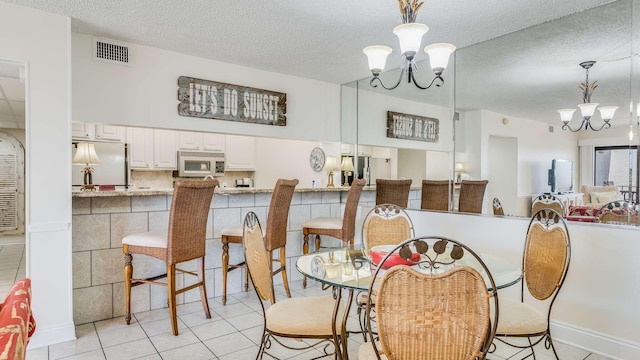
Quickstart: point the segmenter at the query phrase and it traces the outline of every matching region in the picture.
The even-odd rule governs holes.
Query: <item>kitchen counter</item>
[[[173,192],[173,188],[167,188],[163,189],[133,189],[106,191],[81,191],[77,189],[72,189],[72,197],[77,198],[111,197],[128,196],[144,196],[171,195]],[[273,192],[273,188],[263,188],[241,187],[236,188],[232,187],[221,188],[217,187],[215,191],[216,194],[250,194],[269,193]],[[295,192],[303,193],[314,192],[344,192],[350,189],[347,187],[338,187],[328,188],[324,187],[320,188],[312,188],[296,187]],[[375,190],[375,186],[367,186],[362,190]]]

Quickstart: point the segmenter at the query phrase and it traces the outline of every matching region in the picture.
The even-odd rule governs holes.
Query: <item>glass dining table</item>
[[[336,304],[333,314],[334,323],[340,322],[340,332],[337,331],[338,326],[334,326],[334,341],[340,344],[340,349],[336,349],[338,359],[348,360],[347,339],[349,333],[356,333],[360,331],[347,331],[346,326],[355,291],[367,291],[372,281],[372,272],[369,260],[357,246],[355,249],[337,248],[322,249],[321,251],[301,256],[296,263],[297,270],[303,275],[319,282],[326,286],[332,287]],[[520,265],[488,253],[479,252],[480,257],[486,264],[498,289],[504,288],[518,283],[522,277]],[[482,275],[490,289],[490,282],[485,272],[477,261],[463,264],[474,268]],[[344,311],[340,311],[344,290],[346,298],[344,302],[345,306]],[[338,318],[342,312],[342,319]]]

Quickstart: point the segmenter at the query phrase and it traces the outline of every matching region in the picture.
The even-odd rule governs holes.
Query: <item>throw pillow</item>
[[[596,203],[605,204],[611,202],[611,201],[622,200],[622,196],[619,192],[615,191],[611,191],[613,192],[592,192],[591,195],[591,201],[592,203]]]

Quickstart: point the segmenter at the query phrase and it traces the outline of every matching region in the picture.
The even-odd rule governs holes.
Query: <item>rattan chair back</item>
[[[484,196],[488,180],[462,180],[460,185],[459,206],[458,205],[459,212],[472,213],[482,213],[482,208]]]
[[[366,183],[366,179],[357,179],[352,182],[346,201],[342,222],[342,241],[344,242],[351,241],[355,235],[355,223],[359,202],[363,187]]]
[[[245,259],[248,272],[257,294],[264,301],[270,301],[271,305],[275,303],[275,297],[273,287],[273,282],[270,267],[270,262],[264,240],[261,226],[256,214],[250,211],[245,217],[243,228],[243,243]]]
[[[372,295],[367,302],[368,334],[376,353],[383,353],[388,360],[403,359],[421,360],[426,359],[484,359],[491,345],[496,329],[499,310],[496,286],[490,272],[480,257],[467,246],[455,240],[439,237],[415,237],[402,242],[379,263],[368,291],[375,294],[375,317],[378,335],[371,330]],[[393,253],[417,266],[393,266],[380,276],[385,263]],[[486,280],[473,268],[466,265],[476,261],[486,274]],[[454,266],[461,258],[465,261]],[[374,340],[379,336],[379,346]]]
[[[361,235],[362,240],[367,250],[367,255],[372,247],[380,245],[395,245],[407,239],[414,237],[414,230],[412,221],[404,209],[392,204],[381,204],[376,206],[368,212],[364,219]]]
[[[429,210],[449,211],[449,201],[450,193],[453,188],[451,180],[422,180],[421,205],[421,209]]]
[[[502,206],[498,198],[494,198],[493,201],[493,214],[496,215],[500,215],[500,216],[504,215],[504,211]]]
[[[275,186],[270,203],[269,210],[267,218],[267,222],[265,238],[265,246],[268,251],[280,248],[286,245],[286,237],[288,217],[292,197],[296,186],[300,181],[296,179],[289,180],[283,179],[278,179]]]
[[[398,180],[376,179],[376,205],[381,204],[393,204],[403,208],[408,207],[408,201],[410,188],[412,181],[411,179]]]
[[[595,217],[595,222],[599,223],[620,224],[626,224],[640,226],[638,212],[638,210],[633,209],[633,206],[626,202],[618,200],[618,201],[609,202],[600,208]]]
[[[166,255],[166,264],[175,264],[204,256],[206,251],[206,226],[209,216],[209,211],[215,187],[218,186],[218,181],[214,179],[208,180],[179,180],[175,182],[173,197],[170,210]]]
[[[531,211],[532,216],[540,210],[545,209],[551,209],[555,211],[562,216],[566,215],[565,214],[565,210],[564,205],[560,199],[553,195],[547,194],[542,194],[535,198],[532,204],[532,213]]]
[[[555,298],[565,279],[570,261],[570,241],[567,226],[561,214],[549,208],[537,211],[532,218],[528,227],[523,262],[524,282],[529,292],[536,300],[548,300],[551,296]]]

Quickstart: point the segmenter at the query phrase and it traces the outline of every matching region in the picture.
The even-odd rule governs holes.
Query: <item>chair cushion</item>
[[[220,233],[221,235],[230,236],[242,237],[243,235],[243,226],[230,226],[222,229]]]
[[[376,354],[371,342],[367,342],[360,345],[358,349],[358,360],[377,360]],[[380,342],[376,342],[376,348],[380,351],[382,351]],[[384,360],[388,358],[384,354],[380,354],[380,358]]]
[[[342,229],[343,220],[340,218],[320,217],[318,218],[314,218],[307,221],[302,224],[303,228],[310,228],[331,229]]]
[[[327,336],[332,334],[331,325],[335,303],[335,300],[330,296],[319,296],[315,297],[293,298],[276,302],[265,311],[266,322],[266,326],[270,331],[285,335]],[[342,318],[344,312],[341,307],[337,318]],[[339,331],[340,322],[336,322],[337,331]]]
[[[544,332],[547,328],[547,320],[546,315],[526,303],[522,303],[518,300],[505,298],[501,298],[499,305],[499,316],[497,330],[496,334],[505,335],[515,335],[532,334]]]
[[[168,235],[166,230],[164,231],[153,231],[149,232],[132,234],[127,236],[122,239],[123,244],[148,247],[163,248],[167,248],[167,239]]]

